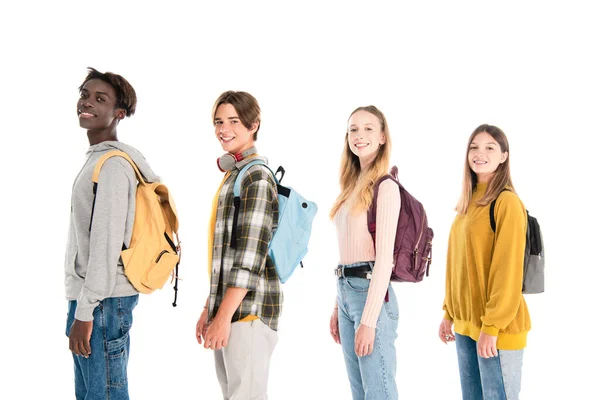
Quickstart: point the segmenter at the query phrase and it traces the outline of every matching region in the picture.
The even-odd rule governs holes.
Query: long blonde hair
[[[381,131],[385,139],[383,144],[379,147],[377,155],[374,160],[365,171],[361,171],[359,158],[350,149],[348,140],[349,134],[347,129],[344,141],[344,150],[342,155],[340,171],[340,185],[341,191],[336,200],[330,212],[330,217],[333,218],[345,201],[349,199],[352,199],[351,211],[356,212],[366,210],[371,206],[373,194],[373,185],[380,178],[388,173],[391,154],[391,140],[386,119],[383,113],[373,105],[359,107],[352,112],[348,120],[356,113],[360,111],[368,112],[378,118],[381,126]]]
[[[510,168],[509,164],[510,158],[509,146],[507,137],[501,129],[492,125],[483,124],[475,129],[469,138],[467,146],[467,150],[465,158],[462,192],[455,210],[461,214],[466,214],[470,202],[477,183],[477,176],[472,170],[469,163],[469,152],[470,146],[476,135],[484,132],[490,135],[499,145],[502,153],[507,152],[508,154],[505,162],[499,164],[488,185],[485,194],[476,204],[483,206],[487,205],[497,198],[500,193],[505,189],[515,193],[510,174]]]

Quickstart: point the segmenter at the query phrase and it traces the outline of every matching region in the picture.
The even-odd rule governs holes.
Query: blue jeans
[[[391,284],[388,289],[389,301],[383,303],[381,312],[377,322],[373,351],[369,356],[360,357],[356,355],[354,346],[355,332],[359,327],[369,288],[370,280],[356,277],[344,277],[338,280],[338,317],[340,338],[352,394],[354,400],[371,400],[398,399],[398,394],[395,380],[396,370],[396,354],[394,342],[397,337],[397,332],[399,312],[397,300]]]
[[[498,350],[498,357],[482,358],[477,355],[477,342],[467,336],[455,334],[463,400],[518,400],[521,384],[521,377],[523,350]]]
[[[77,400],[128,400],[127,368],[130,344],[129,333],[132,323],[132,312],[137,304],[139,295],[111,298],[104,299],[93,311],[93,328],[90,342],[91,352],[89,358],[73,355],[75,378],[75,392]],[[68,305],[68,313],[66,331],[68,337],[74,319],[77,301],[71,300]]]

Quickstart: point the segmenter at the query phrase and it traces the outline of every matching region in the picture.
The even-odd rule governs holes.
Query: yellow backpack
[[[174,289],[175,293],[173,306],[176,306],[177,296],[178,270],[180,259],[180,244],[178,236],[178,218],[174,202],[166,186],[159,182],[148,183],[144,179],[136,165],[128,155],[121,151],[110,151],[99,159],[95,167],[92,177],[95,195],[97,188],[100,171],[105,161],[116,156],[126,159],[132,166],[136,174],[138,181],[136,196],[135,216],[131,240],[129,248],[123,247],[121,254],[125,274],[135,288],[141,293],[147,294],[162,288],[170,276],[175,280]],[[177,246],[173,241],[177,237]]]

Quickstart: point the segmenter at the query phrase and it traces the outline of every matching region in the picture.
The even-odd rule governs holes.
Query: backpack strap
[[[147,183],[139,170],[137,166],[133,161],[128,154],[122,151],[115,150],[107,153],[100,158],[97,162],[94,170],[92,176],[92,180],[94,183],[94,192],[95,194],[100,172],[103,165],[108,159],[116,156],[121,157],[127,160],[131,165],[135,172],[139,182],[143,185],[146,185]]]
[[[489,216],[490,214],[490,224],[493,232],[495,233],[496,229],[496,224],[494,215],[494,211],[497,198],[490,203]],[[508,189],[504,189],[500,192],[506,191]]]
[[[241,185],[244,175],[248,169],[255,165],[262,165],[268,169],[272,175],[278,187],[279,187],[279,182],[275,174],[267,165],[264,161],[258,159],[250,162],[243,167],[238,174],[234,183],[233,193],[234,195],[234,212],[230,245],[231,248],[236,249],[237,247],[237,228],[239,211],[241,204],[240,191],[241,193]]]

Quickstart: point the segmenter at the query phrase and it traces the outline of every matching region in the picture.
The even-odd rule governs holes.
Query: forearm
[[[218,309],[215,319],[219,319],[223,320],[230,321],[246,295],[249,290],[245,288],[233,287],[228,287],[226,291],[225,295]]]

